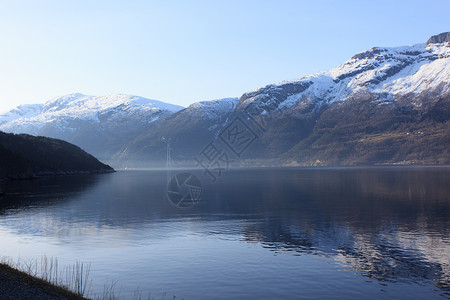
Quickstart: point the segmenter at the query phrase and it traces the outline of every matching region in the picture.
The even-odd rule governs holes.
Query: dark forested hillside
[[[102,163],[95,158],[78,147],[67,142],[60,140],[43,137],[37,137],[23,134],[17,135],[0,132],[0,177],[7,178],[24,178],[42,175],[86,173],[109,172],[115,171],[111,167]]]

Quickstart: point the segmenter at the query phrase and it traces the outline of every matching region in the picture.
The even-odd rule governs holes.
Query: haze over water
[[[132,298],[137,288],[157,299],[165,292],[170,300],[174,294],[179,299],[401,299],[450,299],[450,168],[433,168],[385,167],[387,168],[273,169],[233,170],[226,172],[213,183],[200,171],[189,171],[199,178],[202,184],[202,196],[193,207],[180,209],[172,205],[167,199],[167,174],[163,171],[127,171],[100,175],[53,177],[29,181],[7,182],[3,188],[8,195],[0,199],[0,255],[15,258],[40,260],[43,255],[58,258],[60,265],[71,265],[77,260],[92,264],[91,273],[92,285],[90,295],[101,295],[105,284],[115,283],[116,293],[122,298]]]

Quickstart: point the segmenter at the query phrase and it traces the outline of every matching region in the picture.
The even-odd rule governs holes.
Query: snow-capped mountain
[[[28,105],[23,105],[16,108],[5,114],[0,116],[0,130],[15,133],[25,133],[39,135],[49,127],[53,129],[58,128],[61,132],[75,132],[81,129],[81,124],[77,121],[89,121],[87,122],[102,124],[132,119],[141,123],[150,123],[161,117],[164,117],[182,109],[183,107],[137,96],[123,95],[91,96],[75,93],[52,99],[44,104]]]
[[[0,116],[0,130],[13,133],[23,133],[46,136],[63,139],[76,144],[101,159],[108,161],[110,157],[123,143],[132,139],[146,130],[159,118],[164,118],[184,108],[183,107],[141,97],[128,95],[89,96],[77,93],[55,98],[43,104],[20,106],[5,114]]]
[[[240,99],[241,105],[258,105],[261,110],[280,111],[287,109],[294,113],[308,106],[330,104],[336,101],[344,100],[354,93],[369,91],[378,95],[384,103],[395,101],[406,95],[416,97],[422,94],[432,92],[446,95],[450,90],[450,39],[437,39],[431,38],[428,43],[410,46],[387,48],[376,47],[364,52],[355,55],[350,59],[336,68],[298,79],[265,86],[244,94]],[[411,104],[417,106],[421,105],[417,97]],[[437,40],[441,43],[433,43]]]

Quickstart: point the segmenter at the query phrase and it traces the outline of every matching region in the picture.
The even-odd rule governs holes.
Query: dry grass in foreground
[[[0,263],[0,299],[68,299],[87,299],[75,293],[63,286],[58,286],[41,278],[36,277],[26,273],[25,271],[18,270],[7,264]]]
[[[89,300],[88,296],[92,282],[89,278],[91,265],[80,262],[60,270],[58,260],[44,256],[40,261],[34,260],[22,260],[20,259],[16,262],[8,258],[0,258],[0,300],[5,299],[13,299],[17,300],[24,299],[48,300],[73,299],[75,300],[80,299]],[[121,299],[120,293],[115,292],[116,282],[109,285],[105,285],[102,297],[94,296],[93,299],[106,300],[110,300]],[[161,298],[155,298],[151,294],[146,297],[138,287],[133,295],[133,299],[140,300],[146,299],[151,300],[161,299],[164,300],[176,300],[176,295],[171,298],[166,298],[166,293],[162,293]]]

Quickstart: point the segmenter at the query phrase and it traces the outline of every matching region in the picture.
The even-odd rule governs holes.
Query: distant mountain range
[[[240,97],[195,103],[186,108],[134,96],[118,95],[97,97],[74,94],[51,100],[43,105],[21,106],[0,117],[0,131],[26,133],[61,138],[74,143],[116,167],[151,167],[166,164],[166,144],[170,144],[172,159],[182,165],[203,165],[199,158],[210,159],[213,149],[216,166],[219,154],[225,164],[292,165],[362,165],[385,164],[450,164],[450,32],[430,37],[427,43],[392,48],[376,47],[356,55],[336,68],[298,79],[265,86],[246,93]]]
[[[23,133],[62,139],[75,144],[104,161],[110,161],[112,156],[116,154],[124,145],[148,130],[153,122],[166,117],[182,109],[183,107],[141,97],[128,95],[88,96],[78,93],[55,98],[43,104],[23,105],[14,109],[0,117],[0,130],[12,133]]]

